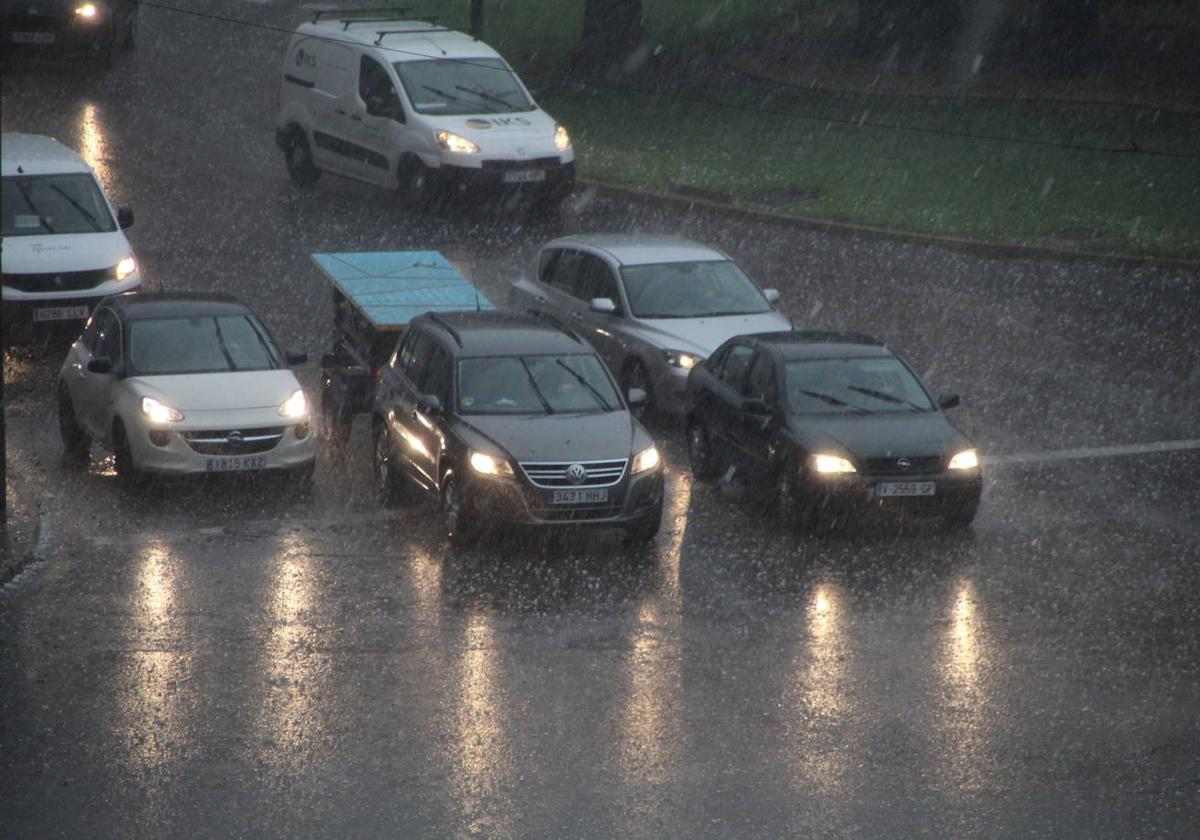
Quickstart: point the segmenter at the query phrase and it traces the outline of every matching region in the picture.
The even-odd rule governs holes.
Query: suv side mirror
[[[616,311],[616,306],[614,301],[609,298],[593,298],[590,302],[590,308],[592,312],[602,314],[613,315]]]
[[[960,405],[960,397],[956,394],[946,394],[944,395],[939,395],[937,401],[938,407],[944,410],[954,408]]]
[[[773,288],[763,289],[763,295],[767,302],[773,305],[779,301],[781,296],[778,290]]]
[[[632,406],[640,405],[646,402],[647,398],[647,393],[642,388],[630,388],[627,394],[627,402]]]
[[[126,229],[133,226],[134,222],[134,215],[132,209],[127,207],[118,208],[117,215],[117,221],[120,229]]]
[[[285,359],[288,366],[304,365],[307,361],[307,353],[294,351],[285,351]]]
[[[758,416],[767,416],[770,412],[769,407],[764,399],[755,397],[753,398],[745,398],[742,402],[742,411],[746,413]]]
[[[419,396],[416,402],[416,411],[427,416],[439,416],[442,412],[442,408],[440,400],[438,396],[431,394],[424,394]]]
[[[87,364],[88,371],[92,373],[103,374],[109,374],[113,372],[113,362],[111,358],[107,356],[99,356],[90,359]]]

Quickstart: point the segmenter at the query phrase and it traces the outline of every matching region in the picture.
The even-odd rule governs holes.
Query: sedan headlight
[[[77,17],[90,20],[96,18],[99,12],[98,7],[93,3],[84,3],[75,7],[75,14]]]
[[[557,125],[554,135],[554,145],[560,152],[565,151],[570,147],[571,143],[567,130],[561,125]]]
[[[973,448],[958,452],[949,461],[949,469],[954,470],[965,470],[976,469],[979,464],[977,450]]]
[[[281,416],[291,418],[301,418],[307,415],[308,410],[306,397],[302,390],[297,390],[292,393],[290,397],[279,406],[278,412]]]
[[[689,370],[699,363],[702,359],[695,355],[686,353],[679,351],[664,351],[664,356],[668,364],[673,367]]]
[[[150,397],[142,397],[140,404],[140,409],[147,418],[156,423],[179,422],[184,419],[184,415],[178,410]]]
[[[485,453],[477,451],[471,451],[469,461],[473,470],[482,475],[498,477],[512,477],[514,473],[511,466],[507,460]]]
[[[479,148],[474,142],[455,134],[445,131],[437,131],[436,138],[439,147],[444,150],[452,153],[467,154],[474,154],[479,152]]]
[[[131,256],[123,259],[115,266],[114,273],[117,281],[123,281],[136,270],[136,264],[134,258]]]
[[[857,473],[855,466],[847,459],[841,456],[829,454],[814,454],[812,458],[813,469],[818,473],[826,474],[847,473]]]
[[[656,447],[652,445],[638,453],[633,459],[631,474],[636,475],[656,468],[660,462],[660,457]]]

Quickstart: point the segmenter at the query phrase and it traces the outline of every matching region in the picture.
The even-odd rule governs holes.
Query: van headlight
[[[565,127],[557,124],[554,135],[554,144],[557,150],[561,152],[567,150],[571,145],[570,137]]]
[[[291,418],[301,418],[307,415],[308,410],[306,397],[303,391],[298,389],[292,393],[290,397],[279,406],[278,412],[281,416]]]
[[[150,420],[156,423],[179,422],[184,419],[184,415],[176,409],[150,397],[142,397],[140,404],[140,411]]]
[[[441,149],[452,153],[465,154],[474,154],[479,152],[479,147],[474,142],[455,134],[445,131],[438,131],[436,135],[437,144]]]
[[[114,271],[117,282],[122,281],[132,274],[136,269],[135,259],[131,256],[123,259],[115,266]]]
[[[811,460],[813,468],[817,473],[824,474],[853,473],[857,472],[855,466],[846,457],[830,454],[814,454]]]
[[[633,459],[631,474],[636,475],[655,468],[660,464],[660,457],[656,447],[652,445],[638,453]]]
[[[470,451],[469,463],[474,471],[482,475],[497,477],[513,477],[512,467],[507,460],[485,453],[477,451]]]
[[[977,450],[973,448],[957,452],[950,460],[948,466],[950,470],[965,470],[976,469],[979,464]]]

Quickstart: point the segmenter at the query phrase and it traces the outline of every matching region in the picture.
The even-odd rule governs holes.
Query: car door
[[[295,47],[296,62],[311,60],[315,54],[317,63],[316,83],[311,90],[311,97],[313,146],[311,150],[315,163],[319,168],[350,175],[354,165],[352,154],[353,143],[349,133],[352,123],[349,119],[349,109],[354,101],[357,75],[357,54],[349,48],[330,42],[316,43],[314,39],[305,39]]]
[[[454,408],[452,401],[452,360],[449,353],[442,347],[435,344],[430,351],[421,379],[419,391],[420,395],[437,397],[441,407],[441,413],[430,414],[420,410],[414,405],[412,432],[421,445],[414,447],[416,453],[413,462],[421,474],[422,480],[432,486],[440,486],[445,416]]]
[[[712,398],[707,422],[713,445],[728,447],[735,463],[740,460],[737,449],[736,426],[740,419],[742,404],[742,386],[754,355],[754,349],[747,344],[733,341],[724,354],[719,370],[715,371],[712,386]]]
[[[424,478],[425,474],[418,466],[422,460],[416,444],[422,439],[414,433],[414,427],[418,425],[415,414],[420,379],[434,341],[422,331],[410,328],[386,367],[382,369],[377,389],[378,408],[389,431],[393,454],[397,456],[397,463],[427,489],[432,489]]]
[[[736,421],[731,430],[734,445],[738,452],[738,462],[745,471],[744,479],[766,479],[772,466],[770,462],[776,438],[779,432],[779,404],[778,377],[774,358],[770,353],[760,350],[752,363],[741,388],[742,404],[738,409]],[[746,400],[759,400],[765,411],[746,410]]]
[[[97,310],[94,321],[95,331],[90,351],[86,350],[72,396],[79,423],[91,436],[105,441],[109,440],[111,412],[114,399],[113,389],[118,381],[117,376],[123,362],[123,335],[122,326],[116,312],[106,306]],[[97,358],[109,358],[112,362],[112,369],[108,373],[91,372],[87,366],[89,360]]]
[[[382,186],[390,171],[390,156],[400,141],[400,135],[403,130],[404,112],[396,87],[386,67],[371,55],[360,55],[356,98],[348,108],[349,134],[355,144],[354,165],[359,177]]]

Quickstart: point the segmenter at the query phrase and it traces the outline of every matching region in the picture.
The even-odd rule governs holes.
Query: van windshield
[[[393,65],[416,112],[426,114],[457,115],[488,113],[508,113],[530,111],[536,108],[520,84],[512,70],[500,59],[479,58],[475,59],[438,59],[398,62]]]
[[[0,232],[4,237],[52,234],[68,234],[116,231],[117,225],[96,181],[89,173],[39,176],[12,176],[3,178],[0,194]]]

